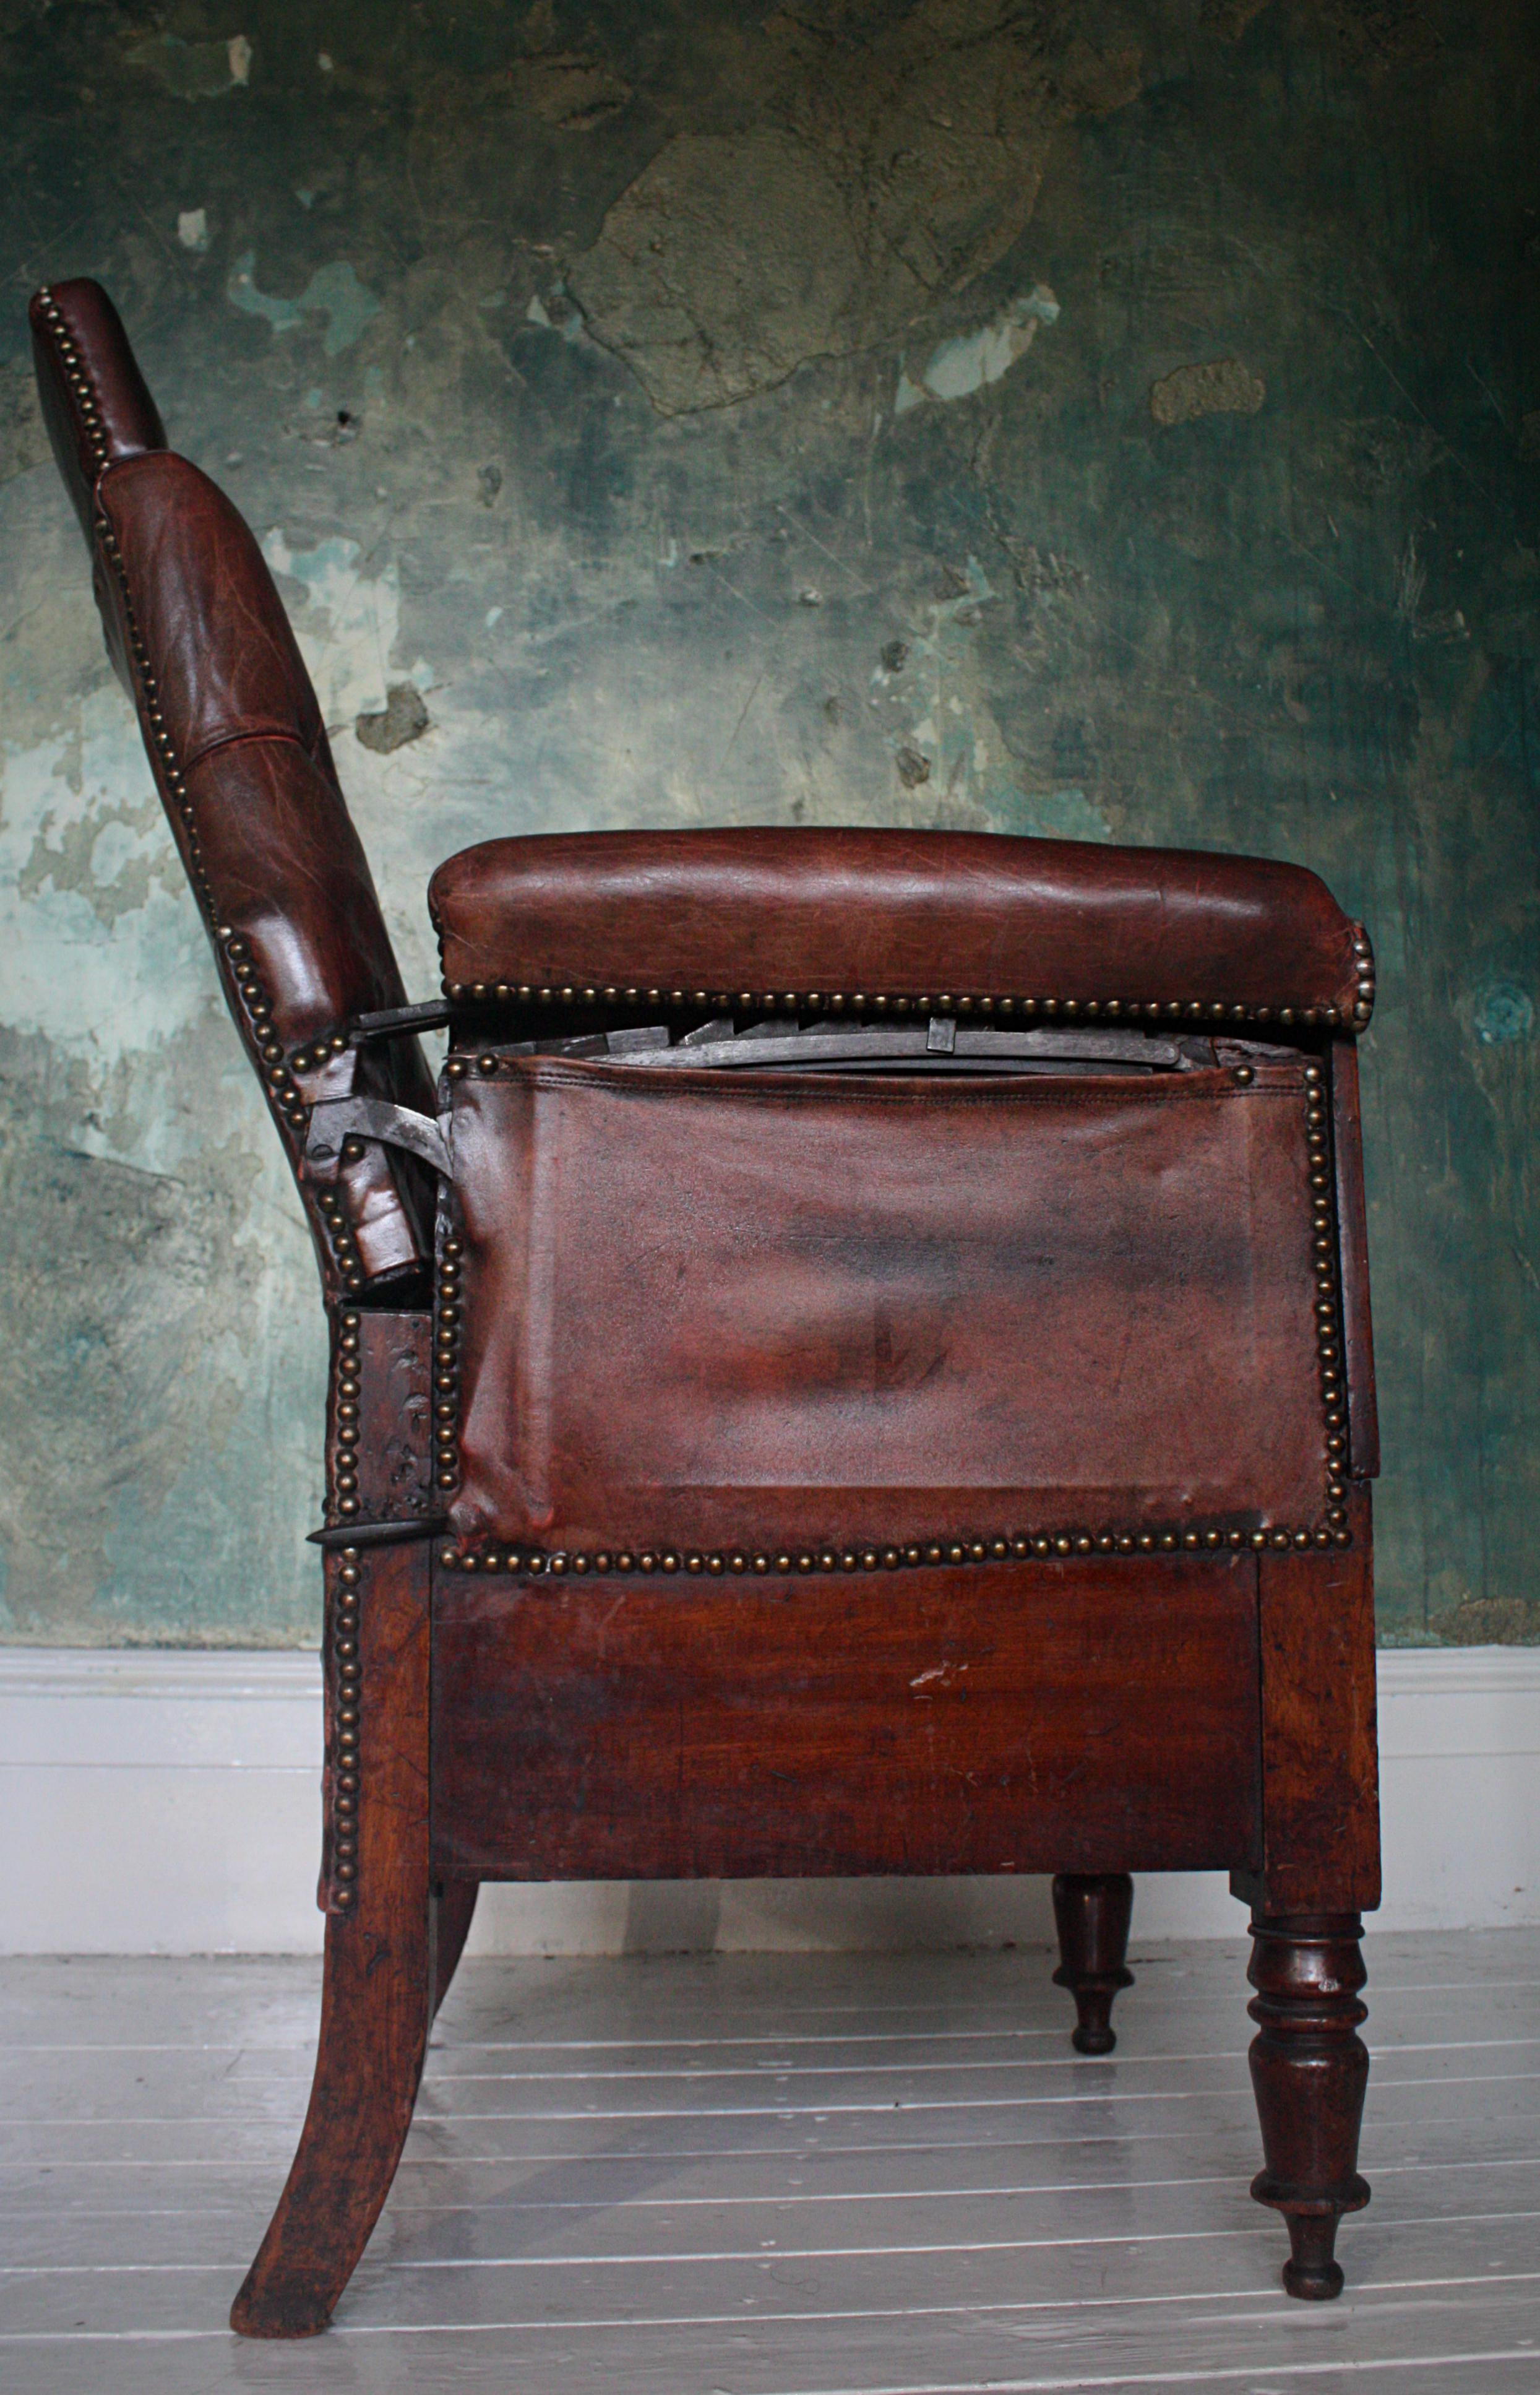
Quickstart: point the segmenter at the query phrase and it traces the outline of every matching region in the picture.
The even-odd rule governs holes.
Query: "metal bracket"
[[[413,1521],[354,1523],[325,1527],[307,1534],[307,1542],[330,1552],[351,1546],[376,1546],[401,1543],[437,1536],[447,1525],[448,1515],[439,1515]]]
[[[348,1027],[349,1045],[357,1048],[370,1041],[405,1036],[447,1026],[453,1019],[451,1005],[441,999],[360,1013]]]
[[[454,1177],[446,1124],[386,1101],[360,1096],[318,1103],[312,1109],[304,1157],[308,1178],[322,1182],[336,1181],[342,1161],[344,1145],[349,1138],[377,1142],[408,1150],[447,1181]]]

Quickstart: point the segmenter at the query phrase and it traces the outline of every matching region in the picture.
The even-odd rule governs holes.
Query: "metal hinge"
[[[454,1178],[448,1117],[436,1119],[385,1101],[363,1096],[320,1102],[312,1108],[304,1156],[308,1178],[322,1182],[336,1181],[342,1161],[345,1145],[349,1138],[398,1146],[413,1154],[447,1181]]]

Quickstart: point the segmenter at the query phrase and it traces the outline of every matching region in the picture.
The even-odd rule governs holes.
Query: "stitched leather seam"
[[[312,764],[317,762],[312,749],[297,731],[280,727],[270,729],[243,729],[211,736],[204,746],[191,751],[186,759],[183,770],[188,774],[193,773],[212,757],[229,748],[247,745],[271,746],[276,745],[297,747]]]

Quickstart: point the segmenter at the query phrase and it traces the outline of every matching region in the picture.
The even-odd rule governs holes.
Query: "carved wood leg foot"
[[[431,1988],[430,1899],[428,1866],[428,1566],[421,1543],[348,1552],[357,1585],[358,1675],[334,1690],[328,1740],[330,1774],[357,1783],[356,1826],[332,1835],[328,1861],[328,1906],[320,2042],[309,2105],[285,2190],[230,2317],[243,2335],[266,2338],[306,2337],[322,2331],[363,2250],[389,2189],[408,2129],[427,2042]]]
[[[1112,2052],[1117,2042],[1109,2018],[1116,1993],[1134,1983],[1125,1963],[1133,1900],[1133,1881],[1128,1874],[1064,1874],[1054,1877],[1052,1893],[1061,1961],[1053,1975],[1054,1983],[1072,1991],[1079,2016],[1071,2042],[1083,2055],[1099,2056]]]
[[[436,2017],[454,1976],[472,1922],[480,1882],[473,1879],[452,1879],[437,1884],[433,1891],[433,1944],[434,1959],[432,2013]]]
[[[1265,2167],[1253,2183],[1252,2195],[1285,2214],[1293,2250],[1282,2276],[1286,2293],[1304,2299],[1329,2300],[1341,2293],[1344,2273],[1333,2256],[1337,2219],[1367,2203],[1371,2190],[1356,2170],[1358,2141],[1369,2067],[1369,2055],[1357,2032],[1367,2013],[1359,1994],[1366,1977],[1361,1952],[1362,1920],[1355,1914],[1256,1918],[1251,1925],[1255,1944],[1247,1977],[1257,1992],[1247,2008],[1259,2028],[1248,2058],[1262,2134]]]

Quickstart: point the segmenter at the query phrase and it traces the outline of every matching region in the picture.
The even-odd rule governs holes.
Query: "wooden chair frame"
[[[699,1023],[720,994],[631,986],[623,957],[611,987],[587,986],[581,958],[529,978],[482,979],[448,933],[443,1000],[408,1007],[304,669],[256,545],[222,494],[171,452],[110,299],[82,281],[41,291],[32,308],[39,380],[54,447],[90,547],[109,650],[137,708],[167,814],[208,927],[224,991],[286,1148],[316,1241],[332,1348],[326,1446],[324,1983],[314,2088],[288,2183],[230,2318],[250,2337],[309,2335],[324,2327],[384,2204],[409,2126],[430,2025],[464,1948],[481,1877],[539,1875],[539,1856],[591,1877],[595,1848],[553,1833],[521,1862],[467,1792],[477,1634],[512,1618],[479,1597],[486,1572],[542,1601],[557,1582],[570,1634],[584,1635],[591,1559],[445,1537],[456,1467],[450,1445],[464,1243],[436,1188],[438,1118],[532,1034],[599,1034],[661,1007]],[[1305,1102],[1331,1503],[1314,1528],[1218,1533],[1122,1542],[1025,1539],[912,1555],[915,1577],[964,1626],[1009,1574],[1012,1602],[1050,1625],[1146,1590],[1241,1589],[1247,1610],[1244,1742],[1256,1816],[1231,1852],[1231,1886],[1252,1908],[1253,2077],[1265,2159],[1251,2191],[1287,2218],[1289,2293],[1317,2299],[1337,2294],[1336,2222],[1369,2200],[1355,2162],[1367,2070],[1360,1914],[1378,1902],[1370,1481],[1377,1469],[1355,1043],[1374,1001],[1371,949],[1321,893],[1333,972],[1296,1006],[1271,999],[1264,956],[1246,992],[1146,993],[1148,1012],[1212,1016],[1293,1044]],[[1119,1827],[1057,1798],[1020,1826],[1011,1867],[1053,1871],[1060,1983],[1074,1999],[1078,2051],[1111,2052],[1112,2000],[1125,1988],[1133,1872],[1192,1863],[1155,1799]],[[757,1592],[723,1577],[723,1556],[639,1557],[640,1638],[663,1635],[660,1589],[705,1652]],[[622,1847],[616,1875],[790,1867],[761,1826]],[[857,1607],[877,1555],[783,1556],[764,1583],[795,1594],[799,1569]],[[934,1001],[913,986],[834,998],[794,987],[791,1011],[923,1009]],[[1104,1727],[1137,1744],[1149,1717],[1108,1682],[1096,1696]],[[415,1031],[447,1022],[451,1057],[437,1093],[421,1063]],[[1005,986],[963,1003],[1025,1017],[1040,1000]],[[921,1869],[980,1867],[957,1841]],[[1044,845],[1044,872],[1081,870],[1071,853]],[[853,1867],[886,1868],[875,1831]],[[868,850],[823,850],[857,872]],[[903,850],[904,872],[923,871],[922,840]],[[462,897],[435,885],[446,920]],[[1099,1000],[1062,1001],[1088,1021]]]

